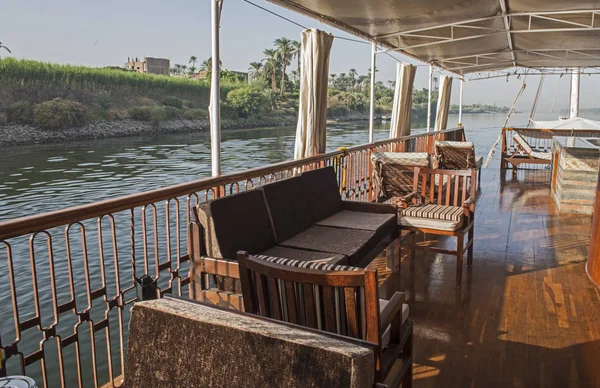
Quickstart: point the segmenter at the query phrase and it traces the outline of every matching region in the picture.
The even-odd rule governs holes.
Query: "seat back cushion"
[[[414,167],[430,167],[430,159],[428,153],[400,152],[402,153],[384,152],[372,153],[371,159],[374,169],[374,178],[378,191],[378,198],[390,198],[401,197],[409,194],[413,191]]]
[[[435,142],[436,150],[436,156],[438,163],[438,168],[443,169],[467,169],[476,168],[476,162],[474,146],[473,142],[442,141]]]
[[[263,191],[258,189],[221,198],[197,205],[197,217],[204,230],[204,241],[207,255],[214,258],[235,259],[238,250],[245,250],[252,253],[259,253],[275,245],[275,238]]]
[[[277,242],[282,241],[294,236],[304,230],[309,228],[313,223],[310,204],[306,197],[306,184],[303,176],[297,176],[262,186],[270,213]]]
[[[312,221],[317,222],[342,210],[342,203],[335,171],[333,167],[327,167],[319,169],[301,173],[304,179],[306,198],[311,209]]]
[[[526,140],[518,133],[515,132],[514,136],[513,137],[514,141],[528,154],[532,154],[533,150]]]

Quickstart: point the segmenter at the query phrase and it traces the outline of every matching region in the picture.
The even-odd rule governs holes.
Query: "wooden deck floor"
[[[600,292],[590,281],[585,272],[591,217],[558,215],[550,196],[548,171],[520,172],[515,179],[509,171],[504,177],[498,168],[485,170],[477,203],[473,268],[465,269],[461,286],[455,286],[455,259],[451,256],[419,252],[414,260],[403,258],[400,277],[380,273],[382,297],[397,290],[407,293],[411,319],[415,322],[414,355],[414,378],[416,387],[474,387],[497,386],[532,387],[544,386],[561,387],[600,387]],[[451,245],[456,241],[442,238],[438,241],[424,236],[418,240],[423,244]],[[378,259],[371,264],[383,269],[386,263]]]

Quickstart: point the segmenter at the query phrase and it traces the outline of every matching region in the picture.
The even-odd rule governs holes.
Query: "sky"
[[[0,15],[0,41],[11,49],[13,57],[58,63],[99,67],[113,65],[122,66],[128,57],[167,57],[174,63],[187,64],[190,56],[195,54],[201,61],[211,56],[210,2],[206,0],[119,0],[3,0]],[[246,72],[250,61],[261,61],[263,49],[272,47],[274,39],[284,36],[298,41],[302,28],[279,18],[241,0],[224,0],[221,28],[221,55],[224,68]],[[483,103],[511,106],[523,80],[512,76],[507,83],[506,78],[465,82],[463,104]],[[370,66],[371,44],[351,42],[334,38],[330,63],[330,73],[347,73],[351,67],[365,75]],[[570,77],[547,76],[542,88],[536,119],[547,120],[554,101],[554,111],[567,109]],[[317,28],[330,32],[339,37],[354,37],[314,20],[292,12],[262,0],[251,0],[259,5],[309,28]],[[584,76],[581,83],[580,107],[587,108],[600,106],[595,92],[600,86],[600,77]],[[386,82],[394,79],[397,61],[385,55],[377,55],[377,79]],[[517,106],[518,111],[530,112],[540,76],[530,76],[527,81],[527,87]],[[419,65],[415,81],[415,88],[428,87],[428,66],[395,53],[397,59]],[[452,103],[458,103],[459,81],[454,80]]]

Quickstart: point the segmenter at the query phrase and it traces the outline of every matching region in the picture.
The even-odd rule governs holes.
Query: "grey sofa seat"
[[[335,228],[315,225],[289,239],[282,241],[278,245],[286,247],[340,254],[347,256],[349,265],[354,265],[360,261],[369,252],[376,247],[379,242],[375,237],[376,232],[367,230]]]
[[[395,226],[396,220],[395,214],[385,213],[372,213],[348,210],[344,210],[317,222],[316,225],[330,227],[376,231],[380,231],[387,234],[392,232]]]

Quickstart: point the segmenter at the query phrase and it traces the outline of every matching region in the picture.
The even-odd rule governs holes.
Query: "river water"
[[[207,132],[139,138],[125,138],[42,145],[0,148],[0,221],[32,215],[176,184],[210,176],[210,141]],[[38,298],[42,326],[50,326],[54,318],[51,288],[55,287],[58,303],[67,303],[70,299],[69,277],[73,279],[78,313],[86,307],[85,290],[86,284],[92,289],[107,288],[107,297],[112,298],[115,280],[111,259],[110,236],[101,245],[106,251],[101,256],[98,244],[88,246],[89,276],[84,272],[82,249],[75,246],[69,251],[73,258],[72,276],[67,265],[64,237],[65,230],[53,230],[55,285],[50,282],[50,260],[44,256],[44,236],[37,236],[35,266],[37,275],[31,271],[29,243],[26,238],[13,239],[11,243],[21,322],[36,315],[34,300]],[[283,127],[246,130],[225,131],[222,135],[222,164],[225,173],[292,159],[295,127]],[[464,115],[467,140],[475,142],[477,155],[486,155],[498,136],[505,118],[504,114]],[[5,247],[0,245],[0,342],[5,345],[15,339]],[[68,312],[61,314],[57,332],[63,338],[73,333],[74,326],[80,338],[81,360],[86,386],[92,384],[92,355],[90,343],[82,340],[91,336],[89,324],[77,324],[77,316]],[[368,122],[328,125],[328,150],[344,147],[368,143]],[[127,283],[132,277],[130,256],[124,252],[130,243],[129,220],[116,215],[115,222],[119,225],[118,241],[121,282]],[[35,328],[27,329],[19,345],[19,350],[27,354],[39,349],[42,336]],[[103,379],[107,377],[106,342],[100,330],[96,335],[97,372]],[[66,376],[67,386],[77,385],[77,376],[73,367],[75,360],[74,346],[67,346],[62,355],[67,369]],[[50,386],[58,386],[57,358],[48,356],[47,365]],[[104,302],[95,299],[89,315],[96,323],[104,317]],[[387,138],[389,123],[379,123],[375,133],[376,140]],[[35,362],[26,372],[41,384],[41,366]],[[46,354],[57,354],[57,344],[51,339],[45,343]],[[91,222],[86,227],[90,243],[99,232]],[[515,126],[527,123],[526,115],[516,114],[511,124]],[[19,373],[17,358],[9,358],[9,373]],[[37,296],[32,292],[31,277],[36,276],[40,288]],[[135,242],[136,262],[144,249],[139,238]],[[413,133],[424,133],[425,122],[415,122]],[[111,314],[111,333],[117,333],[115,310]],[[165,257],[164,236],[159,236],[161,259]],[[118,349],[118,335],[111,335],[113,349]],[[457,117],[450,115],[449,126],[457,124]],[[125,309],[123,317],[126,326],[130,310]],[[118,366],[118,354],[113,351],[111,357]],[[100,258],[104,258],[105,264],[100,265]]]
[[[137,138],[123,138],[54,144],[0,148],[0,221],[92,202],[162,187],[210,176],[210,140],[207,133],[191,133]],[[225,173],[292,159],[295,131],[294,127],[226,131],[222,133],[222,166]],[[467,139],[475,143],[478,156],[486,154],[497,137],[505,118],[504,114],[463,115]],[[344,147],[368,143],[368,123],[364,122],[328,125],[328,150]],[[387,138],[389,123],[378,123],[375,134],[377,140]],[[517,114],[510,120],[513,125],[526,123],[526,115]],[[423,132],[424,122],[415,122],[413,133]],[[450,115],[448,122],[450,127],[458,121],[457,115]]]

